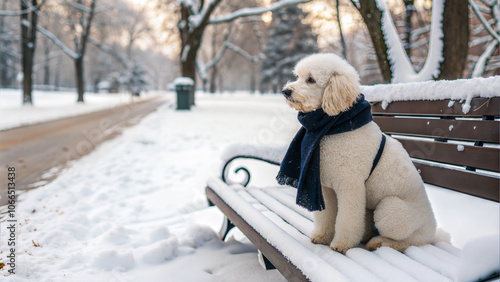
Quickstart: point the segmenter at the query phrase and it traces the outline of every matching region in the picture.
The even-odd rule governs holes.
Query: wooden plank
[[[372,118],[380,127],[382,131],[387,133],[439,138],[473,141],[481,141],[499,144],[499,132],[500,122],[498,121],[441,119],[411,118],[401,118],[393,117],[377,116]]]
[[[479,147],[475,146],[463,145],[463,151],[458,151],[458,145],[449,143],[426,141],[396,138],[405,148],[411,157],[450,164],[465,166],[492,171],[500,172],[500,148]]]
[[[432,184],[482,198],[494,201],[499,202],[500,179],[464,170],[456,170],[438,166],[434,166],[418,162],[414,162],[415,166],[420,172],[420,174],[424,182]]]
[[[211,202],[218,206],[221,211],[239,228],[254,245],[257,248],[262,252],[265,256],[280,272],[288,281],[309,281],[299,269],[287,259],[284,255],[271,245],[251,226],[220,198],[210,187],[206,187],[206,195]]]
[[[492,98],[473,98],[471,101],[471,108],[467,114],[463,113],[462,109],[462,105],[459,101],[455,101],[451,107],[449,107],[450,100],[426,101],[399,101],[390,103],[385,110],[382,107],[382,103],[378,102],[372,105],[372,113],[375,115],[415,115],[438,116],[463,116],[470,117],[493,116],[499,116],[500,102],[500,97],[494,97]]]

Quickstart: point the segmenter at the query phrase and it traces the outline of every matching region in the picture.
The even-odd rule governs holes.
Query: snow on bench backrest
[[[496,76],[485,78],[462,79],[450,81],[432,81],[394,84],[382,84],[371,86],[362,86],[361,91],[369,102],[382,102],[385,107],[390,103],[396,101],[436,100],[444,100],[448,99],[455,100],[465,100],[462,106],[462,110],[465,114],[469,112],[470,108],[470,101],[476,97],[488,98],[500,96],[500,76]]]

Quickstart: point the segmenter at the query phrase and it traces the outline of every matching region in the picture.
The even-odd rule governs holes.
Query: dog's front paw
[[[310,239],[313,244],[319,244],[328,245],[332,241],[333,235],[332,235],[322,232],[313,231],[311,235]]]
[[[350,248],[351,247],[344,245],[331,243],[330,248],[334,251],[338,252],[345,255],[346,253]]]

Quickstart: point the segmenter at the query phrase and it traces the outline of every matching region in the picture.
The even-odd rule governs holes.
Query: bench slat
[[[450,143],[414,140],[400,138],[396,138],[405,148],[411,157],[433,161],[471,167],[475,168],[500,172],[500,166],[499,162],[500,150],[497,148],[482,147],[463,145],[463,151],[459,152],[457,148],[458,145]]]
[[[482,198],[498,202],[500,197],[499,195],[500,179],[495,177],[492,177],[464,170],[452,169],[444,167],[426,164],[415,160],[413,163],[420,172],[420,174],[424,182],[432,184],[450,189]]]
[[[297,216],[297,213],[288,207],[284,205],[272,197],[271,197],[258,188],[248,188],[247,191],[266,207],[273,212],[277,214],[285,221],[292,225],[305,235],[309,237],[313,229],[313,222],[306,218],[301,216]]]
[[[289,281],[308,281],[304,274],[281,253],[277,250],[265,240],[262,237],[257,231],[244,220],[230,207],[209,187],[206,187],[206,194],[209,200],[217,206],[247,237],[251,241],[253,245],[264,253],[266,257],[282,274]]]
[[[346,256],[358,263],[372,272],[384,281],[390,282],[411,281],[417,281],[408,274],[397,268],[391,264],[372,253],[364,249],[358,248],[353,248],[347,251]]]
[[[390,103],[384,111],[381,101],[373,104],[372,105],[372,113],[376,115],[416,115],[439,116],[463,116],[470,117],[493,116],[499,116],[500,100],[499,96],[493,98],[473,98],[470,103],[471,108],[467,114],[463,113],[462,108],[462,104],[457,101],[456,100],[450,108],[450,100],[424,101],[401,101]]]
[[[287,188],[280,188],[268,187],[270,188],[264,190],[264,192],[270,195],[277,200],[288,207],[292,209],[299,214],[307,218],[312,221],[313,221],[313,219],[312,212],[306,211],[308,210],[296,204],[296,201],[295,196],[284,193],[282,190]],[[291,188],[294,189],[296,188]]]
[[[382,259],[393,265],[419,281],[425,282],[432,281],[443,281],[441,282],[453,281],[448,278],[438,273],[434,270],[413,260],[405,255],[391,248],[387,247],[382,247],[372,252]]]
[[[414,246],[411,246],[405,250],[404,253],[405,254],[412,259],[426,266],[447,277],[452,280],[455,278],[456,266],[450,263],[439,258],[434,256],[418,247]]]
[[[429,137],[473,141],[481,141],[499,144],[499,132],[500,122],[496,121],[464,120],[434,119],[416,118],[404,118],[376,116],[372,119],[378,124],[382,131],[391,134],[396,134]]]
[[[365,268],[343,255],[332,251],[328,246],[324,245],[312,244],[309,236],[304,234],[299,228],[291,223],[285,221],[281,213],[276,213],[281,209],[270,209],[262,204],[256,209],[263,210],[263,214],[280,228],[310,250],[313,253],[332,266],[348,278],[351,282],[363,282],[367,281],[376,282],[382,282],[382,280],[378,280],[376,276]],[[244,190],[238,191],[238,195],[251,194],[248,189]],[[265,193],[261,193],[259,197],[266,197]],[[269,187],[263,190],[274,189]]]

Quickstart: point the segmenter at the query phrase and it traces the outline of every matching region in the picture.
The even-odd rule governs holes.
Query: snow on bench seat
[[[435,245],[429,245],[418,247],[411,247],[403,254],[392,249],[384,247],[372,252],[366,251],[362,246],[349,250],[345,256],[331,250],[327,245],[316,245],[311,243],[309,237],[313,228],[312,213],[294,204],[294,197],[295,189],[288,187],[244,187],[238,184],[228,185],[223,182],[217,177],[213,177],[208,180],[207,196],[211,190],[235,212],[239,217],[245,221],[266,241],[277,250],[310,281],[453,281],[458,260],[459,250],[447,243],[441,242]],[[288,278],[284,270],[277,268]],[[255,238],[248,238],[255,244]]]

